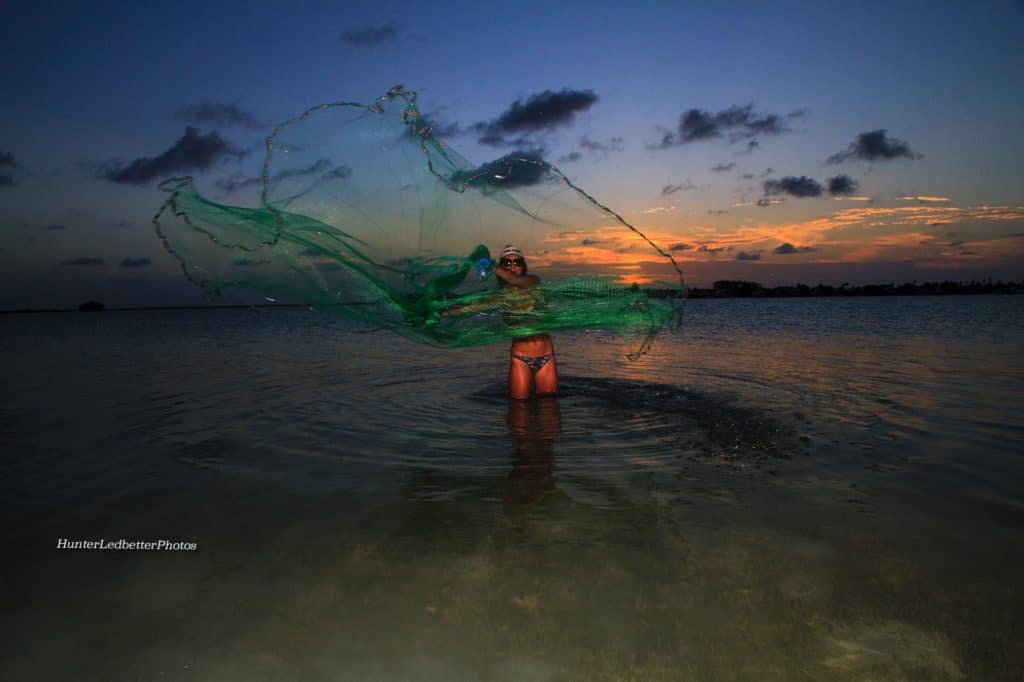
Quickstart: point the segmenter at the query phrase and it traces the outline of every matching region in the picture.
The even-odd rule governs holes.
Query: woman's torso
[[[537,286],[528,288],[518,287],[508,287],[504,289],[505,299],[505,309],[502,314],[505,324],[512,329],[519,328],[528,329],[544,314],[544,297],[541,289]],[[513,338],[512,353],[530,357],[537,357],[553,353],[553,345],[550,337],[547,333],[532,334],[526,333],[526,335]]]
[[[515,338],[512,343],[511,352],[517,355],[522,355],[528,357],[539,357],[545,355],[553,354],[553,344],[549,335],[545,333],[525,337]]]

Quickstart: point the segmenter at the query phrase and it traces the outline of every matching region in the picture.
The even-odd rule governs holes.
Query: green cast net
[[[686,288],[675,259],[634,227],[571,182],[559,169],[532,154],[514,153],[484,164],[472,164],[435,135],[417,108],[416,94],[397,85],[371,105],[343,102],[319,105],[278,126],[267,140],[258,208],[217,204],[200,195],[191,177],[171,178],[160,185],[171,194],[153,221],[165,248],[178,259],[186,277],[213,296],[244,289],[275,301],[313,305],[434,346],[463,347],[545,332],[585,329],[615,331],[628,342],[630,358],[646,352],[659,330],[679,328]],[[524,252],[530,274],[540,277],[540,286],[529,291],[498,287],[493,272],[498,252],[510,242]],[[644,288],[629,277],[641,265],[664,274],[653,286]],[[597,245],[618,258],[608,263],[587,255]]]

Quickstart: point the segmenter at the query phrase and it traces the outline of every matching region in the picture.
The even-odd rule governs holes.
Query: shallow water
[[[505,348],[436,350],[305,310],[213,310],[0,316],[7,390],[1,409],[2,493],[10,579],[4,595],[6,666],[14,680],[73,676],[77,679],[526,680],[597,679],[1014,679],[1022,676],[1021,523],[1024,297],[921,298],[690,301],[683,332],[660,338],[646,357],[629,363],[621,341],[597,332],[555,338],[563,387],[559,398],[512,403],[504,397]],[[57,550],[57,539],[195,541],[196,552]]]

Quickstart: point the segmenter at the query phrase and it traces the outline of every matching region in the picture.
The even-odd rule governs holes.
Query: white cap
[[[517,247],[513,245],[509,244],[502,249],[500,256],[501,260],[511,256],[517,256],[520,258],[524,258],[522,251]]]

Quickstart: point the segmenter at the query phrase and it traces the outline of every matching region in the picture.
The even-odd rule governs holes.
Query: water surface
[[[2,316],[0,324],[7,367],[1,414],[2,493],[11,578],[4,602],[8,670],[16,678],[260,680],[865,679],[1013,679],[1022,675],[1021,520],[1024,298],[1008,296],[690,301],[683,332],[658,339],[651,354],[629,363],[622,342],[599,332],[556,336],[563,393],[556,399],[510,402],[504,395],[507,348],[432,349],[307,310],[208,310]],[[196,552],[57,551],[57,539],[121,539],[195,541]]]

